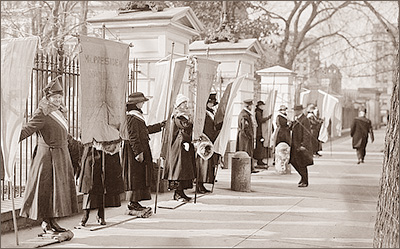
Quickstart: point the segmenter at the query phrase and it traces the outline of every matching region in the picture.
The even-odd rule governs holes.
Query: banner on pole
[[[338,116],[342,114],[337,111],[335,113],[336,108],[336,104],[337,106],[339,104],[339,100],[331,95],[320,90],[317,91],[324,96],[323,101],[323,103],[321,113],[321,118],[325,120],[322,124],[319,134],[318,140],[319,140],[324,143],[328,141],[329,133],[328,128],[329,124],[329,120],[335,118],[333,117],[337,117],[340,119],[342,118]]]
[[[119,129],[125,117],[125,98],[128,81],[129,45],[113,41],[92,37],[80,36],[80,42],[82,49],[80,56],[80,70],[81,80],[80,84],[82,100],[80,101],[81,115],[81,124],[82,144],[90,143],[94,141],[100,142],[117,140],[120,138]]]
[[[196,104],[194,113],[193,128],[193,140],[198,140],[203,133],[204,125],[206,114],[206,105],[208,100],[212,85],[216,76],[219,63],[218,61],[202,58],[197,58],[197,74],[196,97]]]
[[[29,86],[36,52],[39,41],[38,37],[20,38],[1,41],[1,148],[4,165],[5,181],[12,181],[14,173],[13,169],[16,153],[19,147],[19,139],[24,118],[24,114],[26,107],[26,103],[29,93]]]
[[[153,124],[161,122],[169,118],[172,114],[175,102],[181,86],[187,62],[187,57],[174,59],[172,61],[169,88],[168,85],[168,78],[170,66],[170,61],[159,62],[155,64],[155,90],[148,118],[148,124]],[[153,158],[159,158],[161,153],[162,143],[162,133],[156,133],[154,134],[150,134],[150,145],[152,152]],[[166,130],[166,126],[164,130]]]
[[[233,112],[234,100],[235,99],[239,89],[245,77],[245,75],[243,75],[237,78],[236,78],[232,85],[232,86],[227,103],[226,108],[226,112],[224,116],[224,119],[222,127],[220,132],[214,144],[214,151],[220,155],[224,155],[226,150],[227,144],[229,140],[230,136],[231,125]]]
[[[226,87],[217,109],[214,120],[216,125],[217,126],[223,122],[226,111],[227,104],[230,94],[233,83],[234,82],[230,82]]]
[[[268,93],[265,103],[265,105],[262,105],[263,113],[263,118],[265,118],[274,113],[276,100],[277,92],[277,90],[270,90]],[[271,118],[265,122],[262,123],[262,136],[264,139],[263,146],[266,147],[271,147],[270,143],[272,131],[272,125],[273,119]]]

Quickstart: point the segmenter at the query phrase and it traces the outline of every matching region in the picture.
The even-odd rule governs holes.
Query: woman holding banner
[[[127,114],[126,119],[121,128],[121,136],[124,141],[122,153],[122,163],[125,191],[127,191],[128,209],[136,211],[148,211],[152,208],[141,206],[140,201],[147,200],[151,200],[151,175],[153,164],[153,160],[149,142],[149,134],[159,132],[165,124],[165,121],[152,125],[147,125],[141,109],[145,102],[149,100],[140,92],[134,92],[128,96],[128,101],[126,104]]]
[[[169,183],[169,189],[175,190],[173,198],[175,200],[182,200],[186,202],[192,200],[184,192],[185,189],[193,188],[193,181],[195,177],[195,154],[194,147],[192,143],[192,133],[193,127],[188,110],[188,98],[180,93],[177,97],[175,104],[175,109],[171,121],[171,127],[170,134],[166,134],[172,139],[168,139],[168,148],[166,156],[164,179],[168,179]]]
[[[45,233],[56,233],[68,231],[57,224],[54,218],[69,216],[78,212],[77,196],[75,187],[74,172],[68,148],[68,123],[66,117],[67,110],[62,103],[63,99],[63,88],[60,75],[49,83],[43,90],[45,96],[40,102],[37,109],[28,123],[25,124],[21,130],[20,141],[30,136],[34,133],[37,133],[37,146],[33,154],[32,164],[27,181],[26,189],[20,215],[35,220],[42,220],[42,228]]]

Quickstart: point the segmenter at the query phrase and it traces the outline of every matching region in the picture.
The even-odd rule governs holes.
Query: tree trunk
[[[377,207],[377,216],[375,226],[373,245],[374,248],[399,248],[399,167],[399,88],[399,64],[398,49],[397,51],[397,69],[395,72],[393,91],[391,99],[391,107],[386,131],[385,146],[385,153],[381,178],[380,183],[381,187]]]

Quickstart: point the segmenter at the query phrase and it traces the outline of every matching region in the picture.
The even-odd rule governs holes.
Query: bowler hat
[[[280,107],[278,111],[284,111],[288,109],[285,105],[280,105]]]
[[[259,102],[258,100],[256,107],[257,105],[257,107],[261,105],[265,105],[265,103],[264,102],[260,100]]]
[[[128,96],[128,100],[126,104],[136,104],[142,102],[148,101],[149,99],[150,98],[146,98],[142,92],[135,92],[133,93]]]
[[[297,111],[298,110],[303,110],[304,109],[302,105],[295,105],[293,109],[293,110]]]
[[[247,104],[253,104],[253,99],[245,99],[243,102]]]
[[[50,95],[61,94],[62,96],[63,92],[61,75],[58,76],[52,80],[51,81],[43,90],[43,91],[47,97],[52,96]]]

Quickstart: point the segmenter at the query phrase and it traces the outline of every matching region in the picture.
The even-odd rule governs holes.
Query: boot
[[[205,188],[204,183],[199,182],[198,191],[199,193],[203,194],[211,192],[211,191]]]
[[[140,206],[142,205],[138,202],[130,202],[128,205],[128,209],[130,210],[141,211],[147,208],[144,208],[146,207]]]
[[[59,225],[55,220],[56,219],[52,218],[50,220],[50,225],[53,231],[56,232],[65,232],[68,230],[64,228],[63,228],[60,226]]]
[[[50,234],[54,232],[53,231],[50,225],[50,223],[49,219],[43,219],[41,226],[42,229],[44,233]]]
[[[105,216],[104,208],[102,207],[98,209],[97,220],[97,222],[101,225],[106,225]]]
[[[79,223],[80,226],[85,226],[87,222],[89,217],[90,211],[89,209],[84,209],[83,212],[84,210],[84,214],[80,222]]]
[[[181,190],[181,196],[185,201],[189,201],[193,198],[187,196],[184,192],[184,190]]]

